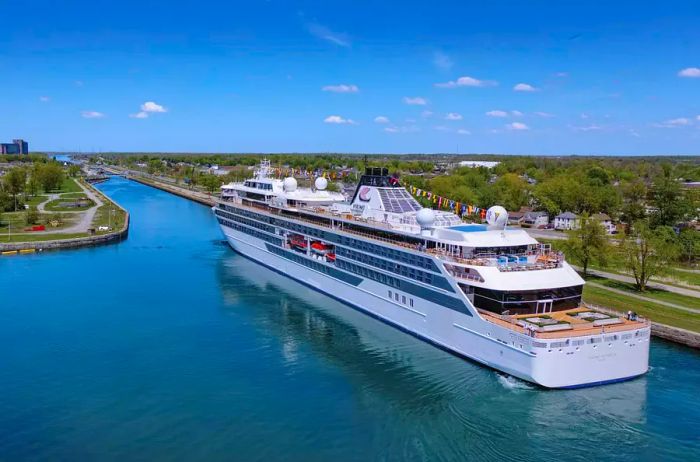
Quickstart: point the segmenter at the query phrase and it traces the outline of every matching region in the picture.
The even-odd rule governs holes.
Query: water
[[[476,224],[466,224],[468,225],[463,225],[453,226],[448,229],[453,229],[458,231],[467,232],[477,232],[486,231],[488,226]]]
[[[238,256],[222,243],[217,225],[205,207],[123,179],[113,179],[98,186],[133,213],[129,239],[118,245],[17,257],[0,257],[0,460],[207,460],[399,461],[486,460],[700,460],[700,354],[656,340],[652,342],[652,371],[641,379],[611,386],[569,391],[546,391],[449,355]]]

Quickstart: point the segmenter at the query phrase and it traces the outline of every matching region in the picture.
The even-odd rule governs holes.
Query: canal
[[[289,460],[380,461],[611,460],[700,460],[700,354],[655,339],[652,345],[652,369],[646,376],[626,383],[573,391],[546,391],[457,358],[410,337],[233,253],[223,242],[218,226],[206,207],[124,179],[115,178],[97,186],[131,212],[130,238],[116,245],[0,259],[0,460]]]

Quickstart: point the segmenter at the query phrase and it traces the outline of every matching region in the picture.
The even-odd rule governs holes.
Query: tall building
[[[0,143],[0,154],[29,154],[28,144],[29,143],[21,139],[14,139],[12,143]]]

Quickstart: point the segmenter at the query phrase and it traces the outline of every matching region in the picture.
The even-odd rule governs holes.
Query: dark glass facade
[[[529,314],[538,312],[538,303],[542,301],[552,301],[551,311],[560,311],[580,307],[583,285],[569,287],[524,291],[501,291],[474,287],[474,305],[478,308],[483,309],[500,314],[507,311],[511,314]]]

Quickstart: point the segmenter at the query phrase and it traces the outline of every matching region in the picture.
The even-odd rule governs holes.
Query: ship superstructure
[[[467,225],[454,213],[423,208],[384,168],[367,168],[351,198],[327,190],[326,178],[317,178],[313,188],[299,188],[294,178],[272,179],[269,162],[263,161],[252,179],[222,186],[222,199],[213,209],[230,246],[244,255],[396,327],[450,351],[525,380],[553,388],[579,387],[625,380],[646,373],[648,366],[650,323],[633,315],[620,317],[589,309],[581,300],[584,282],[565,260],[564,255],[539,242],[520,229],[506,229],[507,213],[500,207],[492,207],[487,214],[488,225]]]

